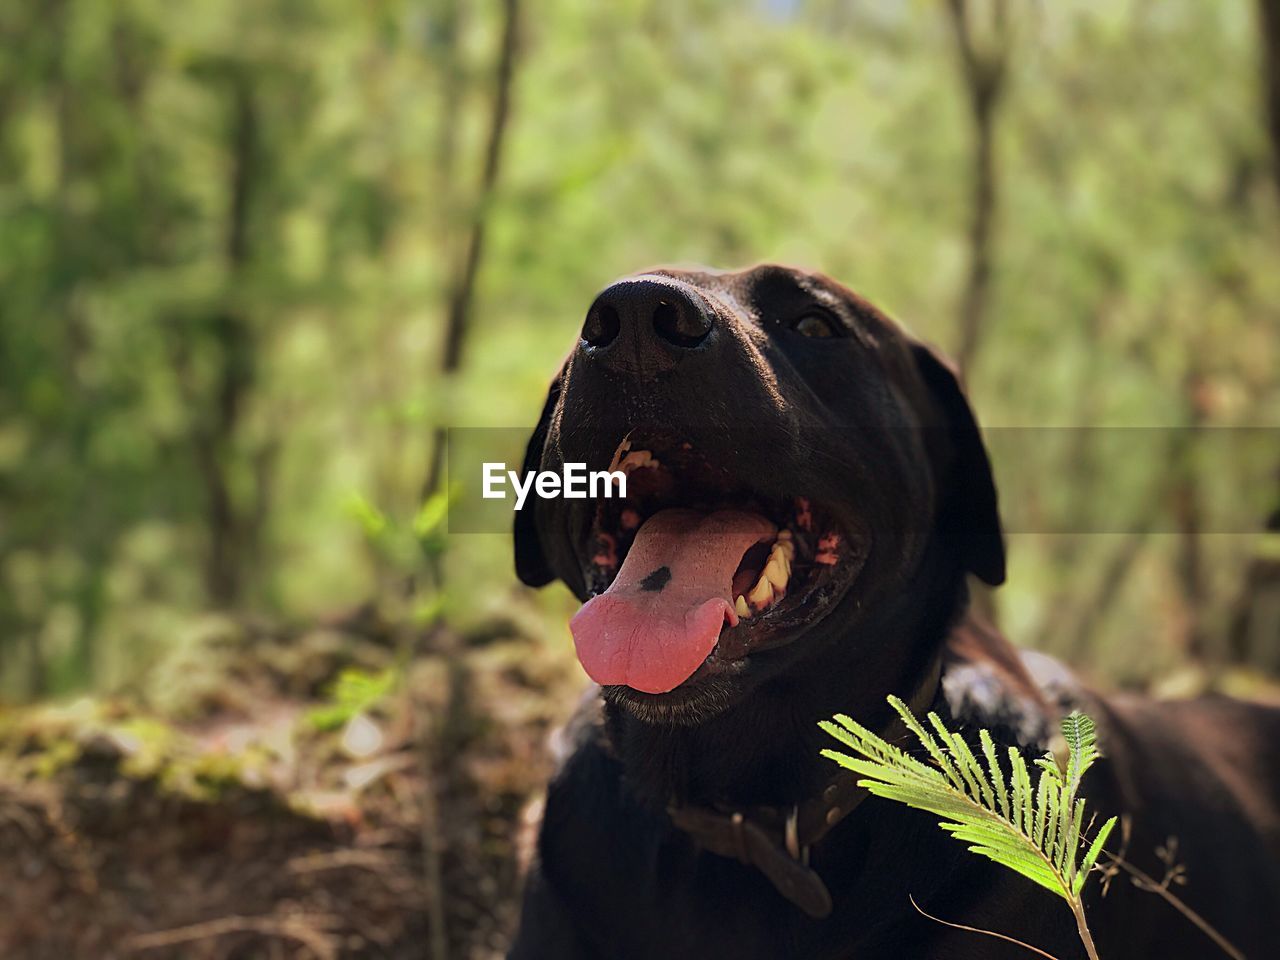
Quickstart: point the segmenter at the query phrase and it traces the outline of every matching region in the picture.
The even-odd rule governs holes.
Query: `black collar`
[[[829,915],[833,906],[830,893],[821,878],[809,865],[809,851],[870,794],[857,783],[859,776],[841,768],[817,794],[790,807],[756,806],[735,809],[718,806],[682,805],[667,808],[673,825],[691,836],[699,848],[756,867],[767,877],[781,895],[812,917],[820,919]],[[928,712],[940,690],[942,655],[938,653],[907,701],[912,713],[918,716]],[[893,743],[910,734],[896,714],[880,735]]]

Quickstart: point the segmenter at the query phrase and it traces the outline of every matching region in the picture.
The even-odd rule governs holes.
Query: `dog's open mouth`
[[[758,492],[776,485],[776,478],[735,477],[679,438],[633,431],[617,448],[610,468],[627,474],[626,499],[597,499],[588,536],[586,580],[592,596],[570,623],[579,658],[590,677],[604,686],[624,686],[646,694],[665,694],[696,678],[744,668],[748,654],[779,646],[830,610],[856,578],[866,557],[866,537],[838,521],[800,493],[774,497]]]

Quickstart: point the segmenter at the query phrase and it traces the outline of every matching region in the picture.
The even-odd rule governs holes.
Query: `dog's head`
[[[516,515],[516,572],[530,586],[562,579],[585,604],[571,624],[579,658],[610,699],[647,719],[698,720],[734,703],[758,684],[784,674],[812,651],[851,636],[864,618],[909,583],[927,551],[958,587],[967,571],[994,585],[1004,580],[1004,554],[991,472],[976,424],[953,374],[934,354],[861,298],[823,276],[772,265],[735,273],[659,270],[620,281],[604,290],[588,310],[579,341],[554,382],[528,448],[524,469],[561,472],[567,462],[626,475],[626,498],[606,497],[600,484],[594,498],[537,500]]]

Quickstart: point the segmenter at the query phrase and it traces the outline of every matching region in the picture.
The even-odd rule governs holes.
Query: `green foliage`
[[[119,705],[84,699],[65,706],[36,708],[7,718],[0,713],[0,779],[12,784],[53,780],[82,763],[98,766],[113,764],[121,780],[152,784],[164,792],[198,800],[216,800],[226,792],[262,788],[277,757],[263,742],[256,740],[233,752],[203,741],[161,717],[143,712],[134,713]]]
[[[447,518],[450,501],[453,494],[450,490],[440,490],[428,497],[424,502],[412,522],[412,530],[423,552],[428,556],[438,556],[444,553],[447,543]]]
[[[358,492],[353,492],[349,497],[347,503],[347,509],[350,515],[358,524],[365,538],[371,542],[376,543],[380,542],[387,533],[391,525],[385,514]]]
[[[376,706],[397,687],[400,681],[400,672],[392,667],[375,673],[355,668],[349,668],[342,671],[332,685],[328,693],[330,704],[311,711],[308,715],[308,721],[316,730],[327,731],[336,730],[344,725],[355,716],[367,712]]]
[[[782,260],[820,269],[858,288],[925,338],[951,349],[965,262],[973,133],[942,4],[775,3],[553,0],[526,7],[508,147],[494,197],[463,368],[447,380],[437,374],[451,265],[482,157],[501,4],[240,0],[198,5],[71,0],[0,4],[0,105],[0,697],[126,689],[212,606],[297,622],[395,593],[410,571],[447,566],[454,610],[507,604],[510,542],[495,536],[450,537],[446,565],[442,502],[421,503],[433,427],[453,423],[514,428],[529,424],[595,290],[614,277],[654,263]],[[1156,17],[1138,0],[1111,4],[1011,5],[1016,46],[996,123],[997,212],[988,328],[969,383],[984,424],[1185,424],[1201,398],[1205,426],[1276,422],[1280,230],[1257,99],[1251,4],[1167,0]],[[1011,634],[1135,683],[1178,664],[1179,642],[1110,643],[1156,610],[1176,625],[1224,619],[1251,548],[1247,538],[1203,538],[1205,611],[1185,610],[1171,538],[1153,544],[1088,634],[1073,629],[1117,541],[1022,533],[1000,613]],[[1161,498],[1169,457],[1090,434],[1002,454],[1000,431],[988,432],[1011,530],[1062,528],[1099,504],[1123,519]],[[1267,489],[1254,465],[1222,457],[1197,486],[1208,519],[1239,490]],[[216,546],[234,583],[211,589]],[[443,601],[433,595],[409,605],[425,621]],[[448,7],[461,10],[456,33],[443,24]]]
[[[1039,776],[1033,781],[1028,764],[1016,747],[1007,749],[1007,775],[990,732],[983,728],[978,735],[982,756],[980,761],[961,734],[948,730],[935,713],[927,714],[930,730],[921,724],[901,700],[891,696],[888,701],[918,740],[931,762],[922,762],[842,714],[820,724],[825,731],[855,752],[851,755],[827,748],[822,754],[863,777],[858,783],[872,793],[944,817],[939,826],[974,852],[1015,871],[1065,900],[1079,917],[1083,915],[1081,895],[1086,880],[1117,820],[1110,817],[1086,845],[1085,801],[1077,796],[1082,777],[1099,757],[1094,721],[1076,710],[1061,722],[1068,749],[1067,761],[1061,767],[1052,754],[1033,760]]]

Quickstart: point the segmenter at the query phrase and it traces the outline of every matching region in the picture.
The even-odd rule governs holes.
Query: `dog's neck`
[[[656,806],[687,802],[744,805],[790,805],[818,792],[836,770],[819,754],[827,739],[816,723],[839,712],[851,715],[875,729],[889,722],[888,693],[911,698],[943,647],[949,629],[967,602],[963,573],[935,556],[923,562],[909,584],[844,636],[827,643],[810,658],[752,692],[745,700],[697,726],[679,726],[643,722],[613,704],[606,707],[608,733],[629,785],[639,798]]]

